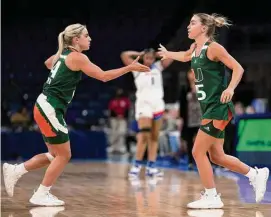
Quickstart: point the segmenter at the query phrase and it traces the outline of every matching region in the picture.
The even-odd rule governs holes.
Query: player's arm
[[[47,68],[51,70],[53,66],[53,62],[55,55],[53,55],[47,59],[44,63],[45,64]]]
[[[195,48],[195,43],[193,43],[190,47],[190,49],[186,51],[173,52],[169,51],[163,46],[160,44],[159,52],[158,53],[162,59],[162,60],[171,59],[183,62],[186,62],[191,61],[191,57],[193,52]]]
[[[76,71],[81,71],[83,72],[90,77],[92,77],[98,80],[105,82],[112,80],[121,76],[131,71],[147,72],[151,70],[147,67],[138,63],[138,58],[135,60],[129,65],[121,68],[104,71],[99,67],[91,62],[85,54],[79,53],[74,52],[69,55],[68,56],[65,61],[66,64],[71,70]]]
[[[136,57],[143,55],[142,54],[142,52],[132,51],[125,51],[123,52],[122,52],[120,56],[123,63],[123,64],[127,66],[128,65],[132,63]]]
[[[210,50],[210,58],[216,60],[216,61],[220,61],[226,65],[226,66],[232,70],[232,78],[228,87],[234,90],[237,86],[242,78],[242,77],[244,70],[242,66],[230,55],[224,47],[219,44],[215,42],[214,42],[209,45]]]

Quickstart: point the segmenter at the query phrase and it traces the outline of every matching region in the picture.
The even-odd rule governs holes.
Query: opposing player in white
[[[146,176],[163,176],[162,171],[158,170],[155,166],[157,156],[159,132],[161,127],[163,113],[165,108],[163,84],[162,71],[172,63],[172,60],[155,61],[157,56],[155,50],[151,49],[147,49],[142,52],[130,51],[126,51],[121,54],[121,59],[125,65],[129,65],[133,61],[136,56],[140,55],[142,58],[143,64],[151,68],[150,72],[143,75],[135,71],[133,72],[134,80],[136,87],[135,117],[138,123],[139,131],[137,137],[137,141],[136,158],[134,163],[130,170],[129,175],[131,177],[138,177],[143,163],[143,159],[146,148],[148,144],[148,161],[146,171]]]

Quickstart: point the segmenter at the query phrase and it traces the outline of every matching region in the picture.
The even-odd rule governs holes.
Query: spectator
[[[11,115],[11,119],[10,120],[13,127],[18,128],[16,127],[23,128],[28,128],[29,125],[31,120],[30,117],[29,113],[28,112],[26,107],[21,107],[18,111]]]
[[[243,104],[240,102],[236,102],[234,106],[235,108],[235,113],[238,117],[238,115],[242,115],[246,112],[245,111]]]
[[[255,110],[253,106],[247,106],[246,109],[246,114],[255,114]]]
[[[128,115],[130,107],[130,101],[128,97],[124,96],[123,91],[122,89],[118,89],[114,98],[110,100],[109,105],[109,117],[110,127],[109,142],[111,146],[109,147],[108,151],[111,152],[125,153],[126,152],[125,147],[125,140],[127,129],[127,123]]]

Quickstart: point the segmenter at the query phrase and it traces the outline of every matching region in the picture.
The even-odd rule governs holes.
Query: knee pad
[[[46,155],[46,156],[51,163],[54,159],[54,156],[53,156],[48,152],[44,154]]]
[[[225,130],[221,131],[221,130],[214,127],[213,122],[214,121],[209,122],[208,124],[202,125],[200,126],[200,130],[201,130],[207,134],[211,136],[216,138],[223,139],[225,136]]]

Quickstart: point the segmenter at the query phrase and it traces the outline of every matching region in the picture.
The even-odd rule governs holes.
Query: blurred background
[[[3,0],[2,5],[2,32],[1,91],[1,161],[27,159],[38,153],[46,151],[43,141],[32,115],[34,103],[49,73],[44,64],[45,60],[57,51],[57,36],[68,25],[79,22],[86,25],[92,40],[91,49],[86,53],[93,62],[105,70],[121,67],[120,53],[125,50],[143,51],[146,47],[157,49],[160,42],[170,50],[175,51],[188,49],[192,41],[187,38],[187,26],[192,15],[197,12],[219,13],[231,19],[234,25],[229,29],[222,29],[218,32],[217,39],[245,68],[244,76],[235,93],[234,100],[236,116],[227,129],[225,151],[252,165],[270,165],[271,139],[271,20],[269,7],[262,1],[253,2],[228,0],[224,1],[207,0],[189,1],[180,0],[156,1],[126,1],[122,0],[78,1],[55,1]],[[84,76],[66,115],[66,121],[69,127],[73,155],[73,159],[85,160],[102,159],[117,159],[132,160],[135,149],[137,124],[134,119],[134,98],[135,88],[132,74],[128,74],[116,80],[105,83]],[[175,62],[163,72],[165,99],[167,106],[160,137],[159,154],[160,165],[187,168],[187,141],[181,136],[185,118],[190,115],[187,109],[187,95],[189,63]],[[113,120],[125,122],[124,128],[113,128],[111,124]],[[229,77],[232,71],[228,71]]]

